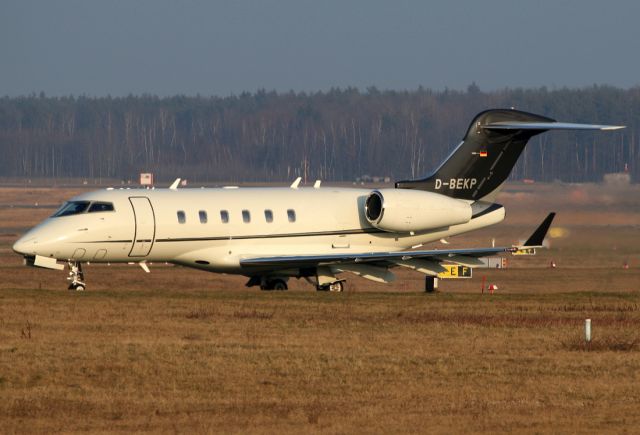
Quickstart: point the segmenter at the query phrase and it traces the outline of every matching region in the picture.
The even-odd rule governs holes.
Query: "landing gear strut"
[[[69,290],[82,291],[86,290],[86,285],[84,281],[84,277],[81,266],[81,262],[76,262],[68,261],[69,269],[69,275],[67,278],[67,280],[71,281],[68,287]]]

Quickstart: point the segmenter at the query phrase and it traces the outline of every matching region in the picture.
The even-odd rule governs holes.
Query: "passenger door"
[[[147,197],[130,197],[129,200],[133,209],[135,225],[134,230],[133,245],[128,257],[145,257],[151,252],[155,237],[155,217],[153,208],[150,201]]]

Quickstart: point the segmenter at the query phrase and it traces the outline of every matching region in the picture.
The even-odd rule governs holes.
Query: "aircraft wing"
[[[479,258],[508,252],[513,252],[523,248],[540,248],[553,219],[556,213],[550,213],[529,238],[523,246],[460,249],[428,250],[414,250],[382,252],[341,253],[337,254],[307,255],[278,256],[246,258],[240,260],[241,266],[254,267],[268,267],[276,269],[287,268],[298,268],[324,266],[335,266],[351,264],[391,265],[405,265],[420,260],[437,264],[444,261],[472,267],[481,265]],[[415,267],[421,267],[420,262]]]
[[[372,263],[404,261],[414,259],[439,259],[443,262],[447,257],[451,258],[463,256],[471,258],[478,258],[504,252],[511,252],[515,248],[486,248],[484,249],[433,250],[413,251],[401,251],[366,253],[355,253],[333,254],[299,256],[279,256],[269,257],[247,258],[240,260],[241,265],[246,266],[302,267],[306,267],[326,265],[333,265],[349,263]]]

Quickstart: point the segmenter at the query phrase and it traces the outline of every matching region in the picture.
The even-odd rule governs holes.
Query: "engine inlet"
[[[374,190],[369,196],[366,200],[365,205],[365,216],[370,222],[374,222],[378,221],[381,216],[383,208],[383,198],[380,192]]]

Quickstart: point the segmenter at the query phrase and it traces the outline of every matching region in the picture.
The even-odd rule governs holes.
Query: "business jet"
[[[319,181],[312,187],[299,187],[300,178],[287,188],[178,188],[178,182],[166,189],[108,189],[80,195],[71,199],[50,217],[22,236],[13,246],[13,251],[24,256],[26,265],[62,270],[68,262],[70,290],[86,289],[82,263],[138,263],[148,273],[148,263],[165,262],[212,272],[245,275],[248,279],[247,286],[259,286],[265,290],[286,290],[289,278],[305,278],[320,290],[343,291],[345,279],[341,275],[346,271],[377,282],[391,282],[394,278],[392,268],[403,267],[425,274],[427,286],[433,286],[434,277],[445,270],[442,263],[473,267],[481,265],[481,257],[541,246],[555,214],[548,215],[523,246],[452,249],[418,249],[425,244],[499,223],[505,218],[505,208],[494,201],[530,138],[549,130],[618,130],[621,126],[564,123],[542,116],[510,109],[493,109],[478,114],[471,123],[463,140],[432,174],[422,179],[395,182],[395,188],[368,189],[321,187]]]

